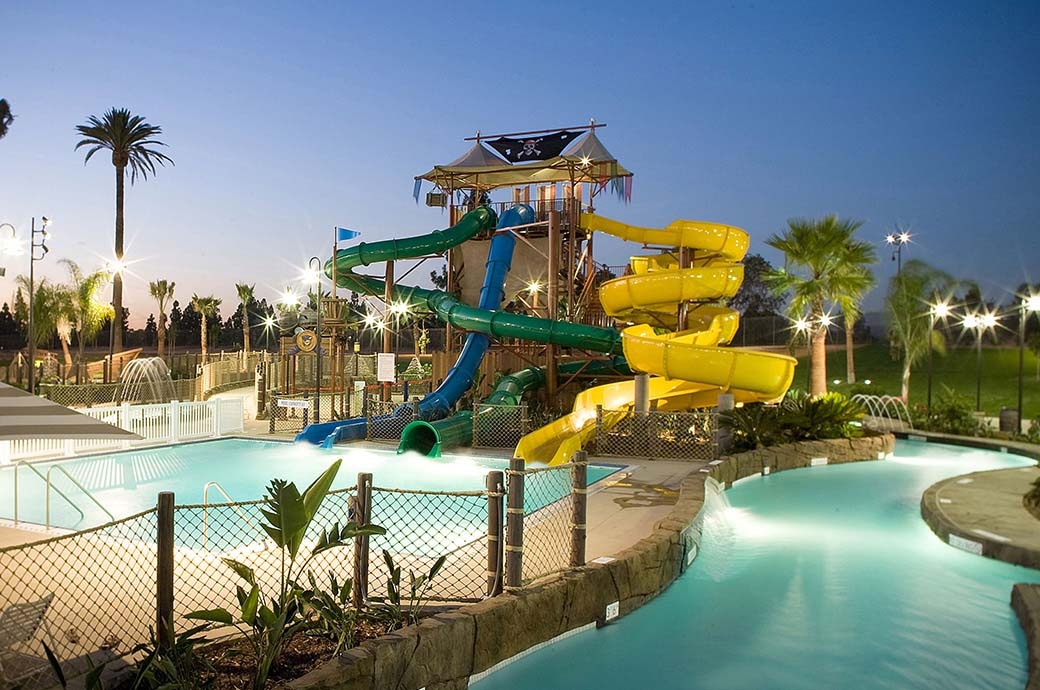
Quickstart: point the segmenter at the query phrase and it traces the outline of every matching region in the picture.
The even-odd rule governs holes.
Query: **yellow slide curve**
[[[650,373],[650,398],[661,411],[715,406],[719,393],[730,392],[737,402],[776,401],[782,398],[793,380],[796,361],[788,356],[718,347],[731,341],[740,323],[737,312],[717,304],[690,305],[684,325],[677,322],[680,303],[725,299],[735,295],[744,277],[741,262],[750,244],[747,233],[736,227],[701,221],[678,220],[661,229],[635,227],[592,214],[581,214],[582,227],[630,241],[667,249],[658,255],[630,257],[631,275],[607,281],[600,288],[600,299],[606,313],[627,326],[622,331],[623,352],[632,370]],[[634,403],[634,381],[624,381],[588,389],[577,396],[571,413],[523,437],[514,454],[526,461],[564,463],[594,435],[596,406],[603,406],[605,427],[613,426]],[[689,268],[680,268],[679,255],[670,248],[694,249]]]

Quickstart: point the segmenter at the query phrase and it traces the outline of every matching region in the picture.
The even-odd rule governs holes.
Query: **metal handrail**
[[[207,548],[208,544],[208,508],[209,506],[208,495],[210,488],[215,488],[235,510],[246,524],[250,527],[259,530],[259,526],[247,516],[241,508],[230,496],[219,483],[215,481],[211,481],[204,485],[203,494],[203,548]]]
[[[31,464],[25,461],[17,461],[14,466],[14,523],[19,525],[19,496],[18,473],[20,466],[24,465],[45,482],[47,488],[46,527],[50,530],[49,507],[50,485],[49,474],[46,476]],[[54,489],[79,515],[81,520],[85,517],[81,509],[66,495],[61,490]]]
[[[50,530],[50,494],[52,486],[51,474],[54,470],[58,470],[63,474],[79,489],[99,508],[106,514],[110,521],[115,521],[115,516],[87,489],[77,480],[61,465],[52,465],[48,470],[46,476],[46,527]],[[85,516],[82,511],[69,499],[60,490],[54,489],[63,497],[80,513],[81,519]]]

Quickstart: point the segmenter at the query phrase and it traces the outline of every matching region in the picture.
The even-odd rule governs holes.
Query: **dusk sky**
[[[921,258],[960,277],[977,279],[989,297],[1003,301],[1019,282],[1040,280],[1040,162],[1036,134],[1040,121],[1040,2],[948,2],[411,3],[115,3],[17,2],[0,5],[3,54],[0,91],[17,118],[0,145],[0,219],[27,235],[32,216],[54,219],[51,253],[37,268],[46,277],[65,279],[57,259],[69,257],[91,270],[113,254],[114,170],[106,152],[84,165],[74,126],[117,105],[160,125],[175,165],[126,190],[127,279],[124,298],[136,328],[156,306],[146,292],[149,280],[172,279],[182,306],[194,292],[222,297],[225,317],[237,306],[234,282],[256,282],[258,295],[272,300],[314,254],[328,258],[335,224],[360,230],[367,241],[421,234],[444,226],[446,213],[413,203],[412,177],[463,153],[473,132],[495,133],[606,122],[600,139],[635,176],[632,201],[599,203],[598,212],[633,224],[658,226],[677,218],[714,220],[743,227],[752,235],[752,250],[783,260],[763,243],[791,217],[835,213],[865,221],[859,237],[879,244],[878,288],[866,304],[874,310],[895,267],[881,241],[898,224],[914,233],[903,259]],[[10,301],[15,274],[28,272],[28,258],[3,258],[0,301]],[[596,258],[615,265],[638,248],[604,240]]]

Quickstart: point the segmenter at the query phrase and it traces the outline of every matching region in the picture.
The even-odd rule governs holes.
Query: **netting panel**
[[[430,598],[444,600],[475,600],[483,597],[486,589],[487,525],[487,495],[483,492],[442,493],[373,488],[371,522],[387,529],[387,535],[370,539],[369,596],[386,596],[389,572],[384,562],[383,550],[387,550],[402,569],[402,581],[407,588],[409,568],[418,573],[427,573],[438,557],[447,555],[445,563],[433,582]]]
[[[524,541],[522,578],[524,582],[569,567],[573,504],[571,463],[544,468],[524,470],[524,522],[523,527]]]

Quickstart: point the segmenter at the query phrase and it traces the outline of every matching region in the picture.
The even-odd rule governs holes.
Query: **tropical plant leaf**
[[[229,625],[234,624],[234,619],[231,613],[221,607],[217,609],[212,609],[195,611],[188,614],[184,617],[191,620],[198,620]]]

